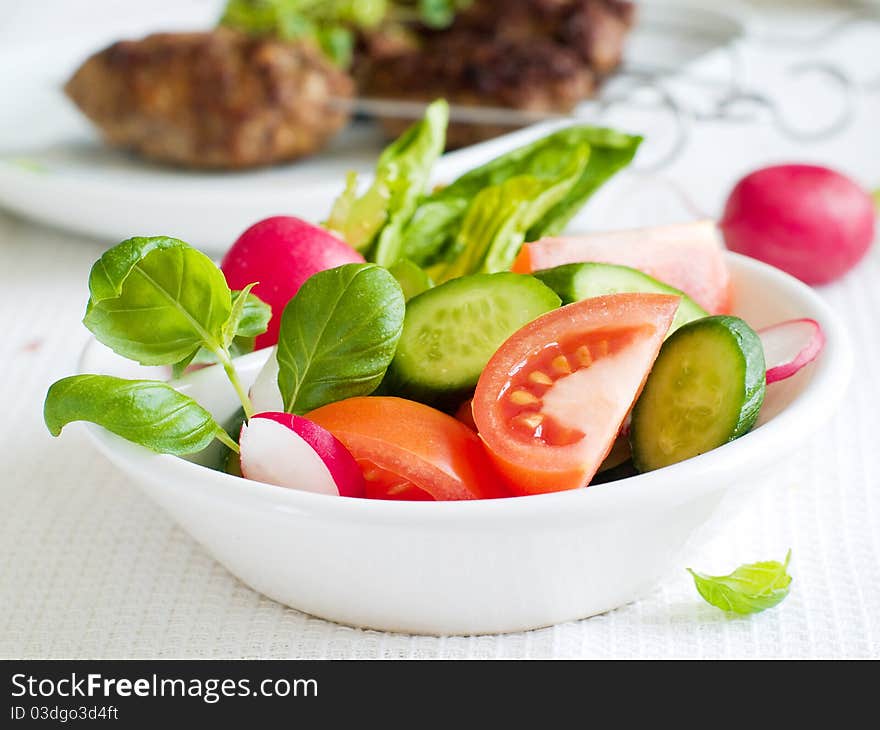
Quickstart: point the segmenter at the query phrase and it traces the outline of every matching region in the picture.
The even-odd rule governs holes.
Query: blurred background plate
[[[152,30],[209,27],[218,14],[218,2],[184,2],[176,12],[170,5],[159,19],[124,18],[117,25],[103,24],[101,38],[77,32],[70,45],[17,46],[7,37],[0,52],[0,84],[6,100],[0,109],[0,205],[27,217],[112,242],[134,235],[172,234],[211,252],[226,249],[242,229],[265,216],[284,213],[320,222],[341,188],[346,170],[370,171],[384,142],[377,127],[363,120],[352,124],[320,155],[290,164],[250,172],[204,173],[161,167],[101,144],[92,128],[64,96],[60,87],[85,56],[115,38],[107,29],[113,26],[120,37],[144,35]],[[731,43],[744,29],[738,10],[659,0],[640,4],[640,20],[630,37],[625,61],[626,67],[682,70],[710,52]],[[509,147],[503,142],[493,150]]]

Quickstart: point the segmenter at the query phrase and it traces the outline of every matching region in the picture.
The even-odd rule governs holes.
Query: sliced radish
[[[789,378],[817,357],[824,346],[825,338],[820,326],[814,319],[797,319],[776,324],[758,331],[763,346],[766,366],[766,380],[768,384]]]
[[[242,475],[248,479],[300,490],[342,496],[363,497],[365,486],[362,471],[349,451],[330,432],[305,418],[287,413],[270,412],[255,415],[242,427],[239,443]]]
[[[249,394],[254,410],[259,413],[280,412],[284,411],[283,399],[278,386],[278,380],[279,368],[276,356],[277,348],[274,348],[250,389]]]

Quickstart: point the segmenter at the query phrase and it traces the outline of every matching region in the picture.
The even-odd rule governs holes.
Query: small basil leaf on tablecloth
[[[59,435],[64,426],[73,421],[87,421],[97,424],[129,441],[142,445],[156,452],[178,455],[195,453],[204,449],[217,437],[225,443],[231,440],[215,421],[210,413],[191,398],[182,394],[163,382],[144,380],[127,380],[105,375],[78,375],[65,378],[53,384],[48,391],[44,406],[44,420],[53,437]]]
[[[792,579],[787,571],[791,555],[790,549],[783,564],[776,561],[766,561],[743,565],[727,576],[708,576],[688,569],[694,579],[698,592],[709,603],[723,610],[743,614],[755,613],[776,606],[788,595]]]
[[[370,264],[348,264],[315,274],[304,283],[297,294],[286,306],[282,315],[277,353],[279,369],[278,382],[286,411],[301,414],[330,403],[350,397],[368,395],[379,385],[394,355],[402,329],[405,310],[404,296],[398,283],[386,269]]]
[[[201,346],[218,353],[224,349],[224,326],[229,319],[232,306],[231,294],[223,275],[211,259],[182,241],[165,237],[128,239],[107,251],[92,268],[89,281],[91,296],[83,322],[99,340],[119,354],[146,365],[173,365],[193,356]]]

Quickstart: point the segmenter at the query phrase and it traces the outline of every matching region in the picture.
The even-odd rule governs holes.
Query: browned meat
[[[429,101],[441,96],[456,104],[511,107],[533,111],[569,111],[578,102],[592,93],[595,82],[592,72],[568,49],[557,47],[545,41],[530,42],[528,46],[501,40],[488,42],[470,34],[457,33],[431,40],[411,58],[397,57],[375,64],[363,90],[366,95]],[[511,127],[466,123],[451,123],[447,135],[447,147],[460,147],[511,131]],[[389,118],[381,120],[389,136],[396,136],[411,122]]]
[[[625,37],[634,19],[634,5],[617,0],[476,0],[470,8],[460,13],[451,27],[440,32],[414,26],[412,36],[404,42],[391,42],[380,37],[367,38],[354,70],[362,93],[367,96],[421,100],[444,97],[452,103],[509,107],[532,111],[568,113],[580,101],[594,94],[602,77],[619,65]],[[512,129],[454,122],[448,131],[448,147],[470,144]],[[382,120],[389,134],[397,134],[406,124],[399,120]]]
[[[459,30],[467,28],[493,37],[517,43],[543,39],[572,50],[599,76],[609,73],[620,63],[625,36],[635,19],[635,6],[630,2],[618,0],[476,0],[471,6],[457,17],[454,28]]]
[[[110,144],[131,149],[150,159],[195,168],[244,168],[294,159],[317,151],[347,122],[348,114],[330,103],[330,97],[347,97],[353,94],[353,81],[311,45],[251,37],[223,28],[211,32],[154,34],[139,41],[120,41],[88,58],[64,87],[69,96],[100,130]]]

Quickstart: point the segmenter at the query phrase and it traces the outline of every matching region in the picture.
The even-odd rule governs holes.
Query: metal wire
[[[657,161],[638,168],[641,172],[656,172],[673,163],[688,147],[693,122],[708,122],[752,123],[762,114],[769,116],[778,132],[784,137],[802,143],[813,143],[826,140],[843,132],[854,119],[860,93],[880,92],[880,76],[862,81],[853,78],[847,71],[828,61],[807,59],[797,61],[786,68],[784,73],[793,80],[811,76],[821,78],[831,90],[831,95],[823,97],[822,104],[827,108],[832,97],[837,110],[830,122],[814,128],[805,128],[787,115],[780,101],[757,89],[742,84],[743,66],[739,43],[733,42],[720,49],[728,58],[730,73],[723,76],[710,76],[657,65],[624,63],[612,78],[617,86],[632,85],[633,91],[597,103],[602,115],[612,107],[629,105],[635,93],[647,88],[657,92],[656,107],[670,111],[677,127],[668,151]],[[752,32],[744,40],[784,50],[803,49],[812,53],[844,36],[858,26],[880,23],[880,14],[868,9],[854,12],[825,29],[807,38]],[[690,87],[694,91],[689,102],[684,102],[668,87],[672,85]]]

